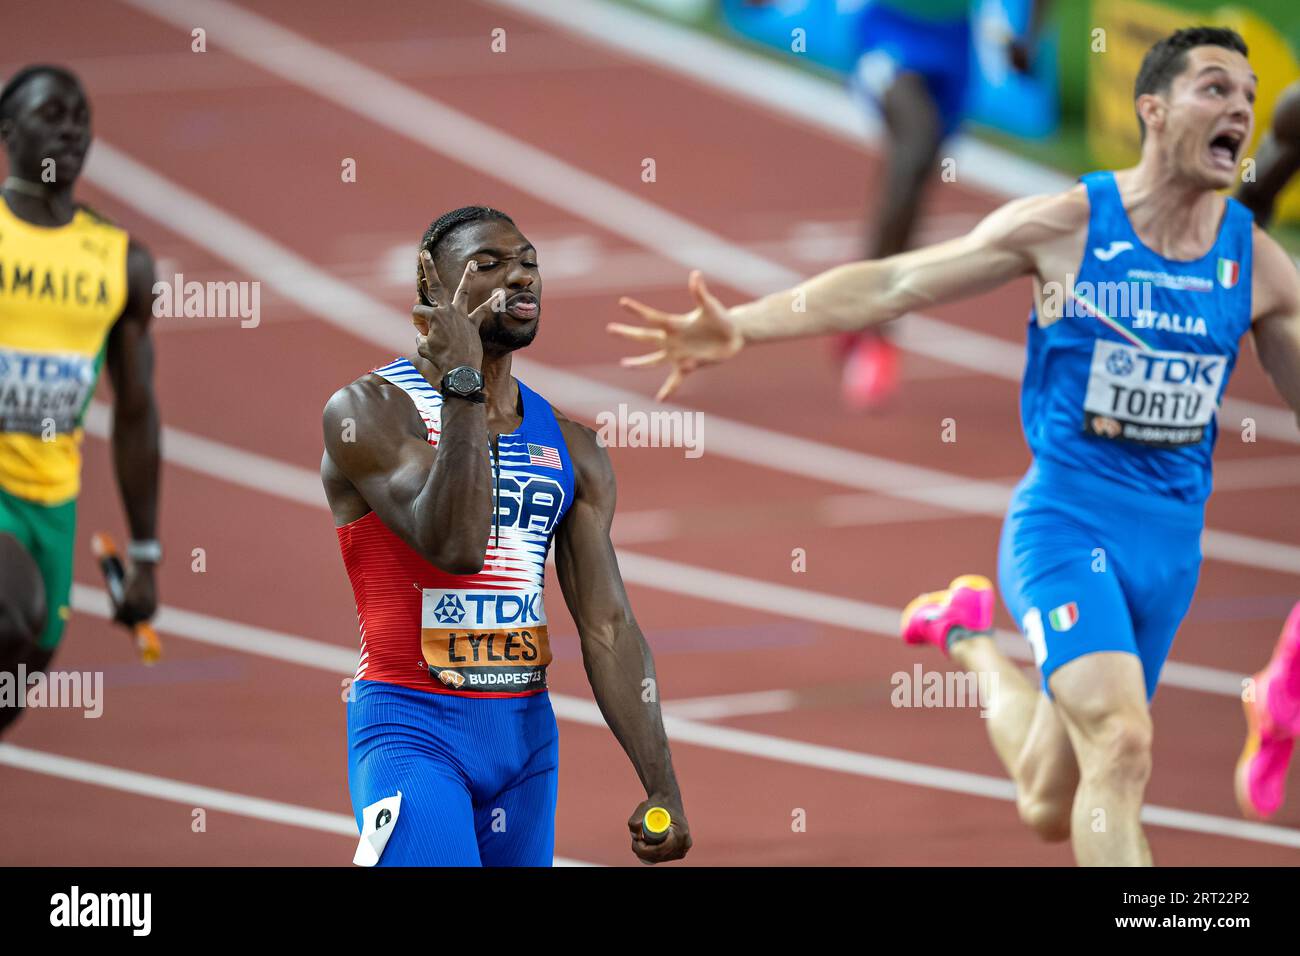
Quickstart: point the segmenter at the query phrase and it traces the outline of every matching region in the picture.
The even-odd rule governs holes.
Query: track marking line
[[[483,0],[489,5],[511,10],[518,15],[656,67],[674,75],[687,78],[712,91],[725,93],[801,126],[825,133],[835,139],[879,148],[885,134],[879,118],[858,105],[842,80],[819,76],[664,19],[617,4],[587,0],[552,0],[544,5],[527,0]],[[965,134],[957,134],[948,145],[964,178],[991,193],[1010,196],[1063,191],[1075,183],[1071,177]]]
[[[176,234],[263,281],[299,307],[342,330],[399,355],[410,351],[409,322],[396,310],[329,274],[239,219],[166,178],[100,139],[89,159],[85,174],[92,182]],[[707,421],[707,452],[776,471],[971,514],[1002,519],[1012,490],[1006,483],[973,480],[936,469],[900,463],[890,459],[792,436],[709,413]],[[688,413],[690,408],[654,402],[646,396],[517,357],[514,366],[517,375],[570,413],[594,418],[623,404],[636,408]],[[1300,546],[1207,530],[1201,548],[1207,558],[1300,576]],[[179,455],[201,455],[208,440],[170,430]],[[91,407],[87,428],[103,438],[110,415],[106,406],[96,401]],[[292,482],[285,474],[266,474],[273,487]],[[294,495],[307,493],[298,482]]]
[[[901,610],[827,593],[813,591],[633,552],[620,547],[617,553],[622,576],[628,583],[711,602],[897,639]],[[315,472],[170,428],[162,446],[165,461],[232,484],[326,511],[327,503]],[[1162,673],[1162,685],[1239,698],[1244,674],[1169,659]],[[998,629],[995,635],[1000,649],[1015,660],[1030,661],[1031,651],[1019,632]],[[96,402],[87,410],[86,432],[107,438],[110,415],[106,407]],[[644,533],[663,520],[662,513],[646,512],[650,517],[638,530]],[[1255,546],[1249,538],[1227,542],[1247,554]],[[354,663],[340,666],[338,670],[354,671]]]
[[[225,51],[453,161],[493,177],[522,192],[688,268],[699,268],[735,287],[757,292],[773,292],[799,283],[804,274],[748,250],[518,138],[456,110],[412,88],[262,16],[222,0],[120,0],[189,34],[194,22],[221,22],[221,28],[213,38]],[[975,356],[960,355],[959,365],[988,372],[977,360],[979,353],[1010,349],[1017,356],[1009,380],[1019,382],[1024,359],[1019,345],[931,318],[908,316],[904,320],[925,319],[933,337],[899,336],[900,347],[936,357],[954,354],[949,338],[960,334],[967,343],[982,342]],[[1254,417],[1259,436],[1300,444],[1294,415],[1282,408],[1225,399],[1220,408],[1229,417]],[[1045,184],[1040,168],[999,155],[995,164],[1001,176]],[[977,154],[956,158],[988,167],[994,160]],[[721,48],[717,43],[707,47],[716,64]],[[640,34],[625,35],[625,42],[639,42]],[[675,35],[675,39],[689,44],[687,35]],[[979,150],[969,139],[965,151]]]
[[[0,743],[0,764],[24,770],[152,798],[284,825],[294,826],[356,839],[359,833],[353,816],[247,795],[9,744]],[[555,856],[555,866],[594,866],[599,865]],[[341,854],[340,864],[347,861]]]
[[[869,754],[710,724],[664,713],[664,726],[671,740],[782,763],[1014,802],[1014,785],[1007,779]],[[164,605],[155,621],[156,629],[168,635],[315,668],[340,676],[353,672],[356,653],[322,642]],[[1239,820],[1180,809],[1146,805],[1141,818],[1151,825],[1290,847],[1300,848],[1300,830]],[[602,728],[608,727],[595,702],[569,695],[549,693],[557,718]],[[72,601],[74,609],[107,620],[110,616],[109,598],[104,590],[74,583]]]
[[[797,708],[799,699],[797,692],[788,689],[738,693],[667,700],[663,700],[661,710],[664,715],[701,720],[722,720],[735,717],[786,712]]]
[[[403,354],[409,346],[397,312],[322,271],[273,240],[100,140],[86,170],[92,181],[172,231],[253,275],[269,268],[268,283],[303,308],[346,331]],[[711,450],[724,456],[802,476],[904,498],[954,511],[1001,518],[1012,489],[1004,483],[969,481],[946,473],[789,436],[711,415],[708,424]],[[620,561],[625,577],[634,583],[714,600],[726,593],[729,603],[741,603],[785,616],[818,615],[807,619],[895,636],[898,611],[858,602],[691,567],[622,551]],[[171,428],[165,429],[162,453],[166,460],[224,480],[315,507],[325,507],[317,473]],[[519,374],[563,405],[594,415],[621,402],[682,411],[679,406],[653,405],[643,396],[517,359]],[[1202,548],[1206,556],[1300,575],[1300,547],[1206,530]],[[1236,697],[1240,692],[1240,675],[1170,660],[1163,674],[1167,684]],[[112,413],[103,402],[92,402],[85,421],[88,433],[108,438]],[[1018,633],[999,632],[1000,646],[1015,659],[1026,660],[1028,651]],[[705,575],[719,591],[701,594],[694,584]],[[771,604],[774,594],[797,597],[797,606]],[[826,607],[846,608],[826,620]]]

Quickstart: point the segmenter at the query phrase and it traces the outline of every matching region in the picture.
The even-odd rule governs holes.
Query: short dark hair
[[[494,220],[503,221],[515,226],[512,217],[497,209],[486,206],[465,206],[444,213],[436,218],[429,226],[421,240],[419,251],[428,251],[431,257],[436,259],[438,246],[445,237],[458,228],[471,222]],[[417,289],[420,301],[424,304],[429,304],[424,290],[421,271],[417,260]]]
[[[1198,46],[1220,46],[1248,56],[1248,48],[1243,38],[1235,31],[1229,28],[1205,26],[1197,26],[1178,30],[1155,43],[1145,54],[1136,78],[1134,100],[1142,95],[1167,91],[1175,77],[1185,69],[1187,51]],[[1138,119],[1141,132],[1145,137],[1145,126],[1139,114]]]
[[[66,68],[48,64],[35,64],[24,67],[11,77],[0,91],[0,120],[10,116],[17,93],[29,81],[39,75],[51,75],[68,81],[80,89],[82,88],[79,78]]]

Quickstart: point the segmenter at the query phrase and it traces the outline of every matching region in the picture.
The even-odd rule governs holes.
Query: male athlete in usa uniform
[[[1150,864],[1139,815],[1151,759],[1150,695],[1194,589],[1200,558],[1199,541],[1216,434],[1215,409],[1237,358],[1239,337],[1251,330],[1261,362],[1289,406],[1300,413],[1300,282],[1289,258],[1240,204],[1219,194],[1234,183],[1241,152],[1251,136],[1256,81],[1242,39],[1229,29],[1195,28],[1177,32],[1151,47],[1136,78],[1135,104],[1144,139],[1139,164],[1125,171],[1094,173],[1066,193],[1012,201],[963,237],[897,256],[839,267],[789,290],[728,310],[709,294],[697,273],[690,281],[699,308],[673,316],[624,299],[647,326],[611,325],[611,331],[654,346],[652,354],[623,361],[631,365],[673,364],[662,397],[698,366],[731,358],[747,343],[858,329],[931,305],[972,295],[1028,274],[1035,282],[1021,407],[1034,463],[1016,490],[1002,531],[999,573],[1004,599],[1029,640],[1043,677],[1040,692],[991,640],[993,594],[988,580],[971,574],[915,601],[904,614],[904,635],[910,643],[933,642],[966,670],[996,673],[998,689],[985,722],[997,753],[1015,782],[1021,819],[1046,840],[1070,839],[1079,864]],[[1093,828],[1097,810],[1105,812],[1106,827]]]
[[[559,734],[546,688],[546,669],[552,658],[543,592],[546,557],[555,540],[559,582],[579,632],[584,661],[598,706],[631,760],[648,795],[628,820],[635,855],[650,863],[682,858],[692,845],[661,719],[653,660],[630,609],[609,535],[615,503],[615,482],[608,455],[591,430],[568,420],[511,373],[511,354],[536,336],[541,310],[541,278],[535,250],[506,214],[486,207],[464,207],[437,218],[421,242],[417,355],[392,361],[334,394],[325,410],[322,476],[358,608],[362,649],[348,708],[349,784],[362,842],[355,862],[372,865],[549,866],[553,863]],[[668,809],[673,819],[666,840],[647,843],[641,826],[646,809],[654,804]]]

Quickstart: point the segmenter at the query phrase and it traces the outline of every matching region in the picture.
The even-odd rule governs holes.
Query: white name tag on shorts
[[[1126,343],[1099,340],[1095,342],[1084,405],[1084,431],[1096,437],[1164,447],[1174,447],[1199,443],[1215,413],[1227,366],[1227,356],[1139,349]]]
[[[395,796],[384,798],[366,807],[362,814],[363,824],[359,843],[353,861],[356,866],[373,867],[378,863],[399,817],[402,794],[399,790]]]

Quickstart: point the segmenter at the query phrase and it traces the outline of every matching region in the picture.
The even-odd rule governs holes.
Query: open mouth
[[[540,312],[540,304],[536,296],[529,292],[523,292],[507,298],[505,312],[518,319],[528,321],[537,317]]]
[[[1209,147],[1210,155],[1217,165],[1228,167],[1234,167],[1244,139],[1244,134],[1239,131],[1225,131],[1215,136],[1211,141]]]

